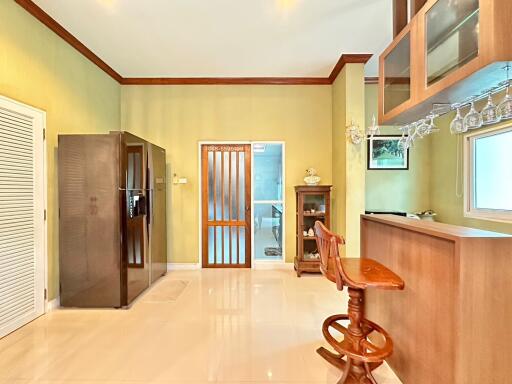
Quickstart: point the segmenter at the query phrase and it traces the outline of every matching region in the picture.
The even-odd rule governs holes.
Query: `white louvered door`
[[[45,310],[44,289],[45,291],[46,257],[45,221],[44,148],[43,130],[45,125],[45,113],[28,106],[0,96],[0,338],[43,314]]]

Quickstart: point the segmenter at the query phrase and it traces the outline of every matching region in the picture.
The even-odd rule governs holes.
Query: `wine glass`
[[[434,125],[432,116],[427,116],[426,118],[421,120],[420,123],[417,128],[418,134],[419,137],[422,138],[432,133],[432,130]]]
[[[406,143],[407,141],[405,129],[402,130],[402,135],[398,142],[398,145],[404,149],[404,152],[407,148],[406,147]]]
[[[512,97],[510,94],[510,83],[509,83],[506,90],[506,95],[503,101],[499,104],[498,108],[502,119],[511,119],[512,117]]]
[[[422,137],[418,129],[421,123],[422,122],[414,122],[416,123],[412,123],[409,127],[408,143],[409,143],[408,147],[413,147],[415,142],[416,138],[420,137],[421,138]]]
[[[380,133],[380,128],[377,124],[375,115],[373,115],[372,120],[372,124],[371,126],[367,128],[367,132],[366,133],[369,138],[373,138],[375,135],[379,135]]]
[[[427,128],[426,133],[427,135],[435,132],[439,132],[440,130],[435,124],[434,119],[439,116],[432,114],[428,116],[427,117],[427,118],[429,121],[427,125],[428,125],[428,130]]]
[[[404,152],[408,150],[412,145],[413,141],[412,138],[413,137],[409,135],[404,138],[404,139],[402,147],[403,147]]]
[[[492,96],[489,92],[487,105],[482,109],[481,113],[483,125],[488,125],[498,123],[501,119],[501,110],[494,103],[492,97]]]
[[[466,115],[463,120],[464,132],[468,130],[477,129],[481,127],[483,123],[482,116],[479,112],[475,109],[474,102],[471,102],[471,106],[469,111]]]
[[[455,118],[452,121],[450,125],[450,132],[453,134],[458,134],[464,132],[464,120],[461,114],[460,107],[457,107],[457,110]]]

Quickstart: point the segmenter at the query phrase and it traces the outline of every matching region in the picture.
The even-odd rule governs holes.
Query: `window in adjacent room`
[[[512,126],[504,129],[488,131],[467,136],[466,141],[466,152],[467,156],[466,169],[466,191],[465,212],[466,216],[485,219],[505,221],[512,221]]]

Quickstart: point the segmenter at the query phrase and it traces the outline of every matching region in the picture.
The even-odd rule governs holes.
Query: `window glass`
[[[254,209],[253,213],[254,223],[254,255],[256,260],[267,261],[282,261],[284,256],[283,247],[284,212],[283,195],[283,167],[284,163],[283,154],[283,144],[273,143],[254,143],[253,150],[254,165],[253,169],[254,191]]]
[[[257,201],[278,201],[282,200],[282,161],[282,144],[271,144],[264,143],[260,144],[254,144],[254,168],[255,172],[254,177],[254,199]]]
[[[384,108],[385,114],[401,104],[410,99],[411,93],[411,89],[410,85],[411,81],[410,60],[411,49],[410,36],[408,33],[384,59],[384,80],[385,84],[384,91]]]
[[[479,137],[474,140],[473,154],[474,164],[474,199],[473,206],[477,209],[506,210],[512,211],[512,130],[508,131],[486,136]]]
[[[479,0],[438,0],[427,13],[426,18],[427,72],[427,82],[429,86],[442,79],[452,72],[463,66],[479,55]]]

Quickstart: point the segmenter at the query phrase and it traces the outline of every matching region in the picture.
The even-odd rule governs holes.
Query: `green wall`
[[[366,210],[401,211],[412,213],[426,210],[431,208],[430,191],[431,139],[425,138],[416,142],[414,148],[410,150],[410,170],[366,170]],[[374,84],[366,84],[365,103],[366,127],[371,125],[373,115],[378,116],[378,86]],[[382,127],[381,134],[397,135],[402,133],[393,127]]]
[[[92,63],[14,2],[10,0],[0,0],[0,94],[46,111],[47,115],[47,156],[48,190],[48,263],[49,299],[55,298],[58,294],[58,240],[56,147],[58,133],[83,133],[106,132],[119,129],[120,123],[120,86]]]

